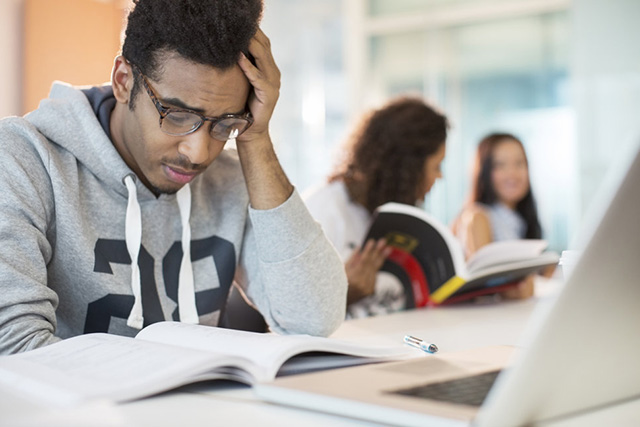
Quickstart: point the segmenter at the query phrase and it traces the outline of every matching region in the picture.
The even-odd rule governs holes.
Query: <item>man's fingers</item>
[[[280,73],[272,53],[270,40],[268,38],[259,28],[258,31],[250,41],[249,46],[249,53],[254,57],[256,64],[255,66],[248,61],[253,69],[252,75],[254,75],[258,78],[263,78],[271,82],[275,82],[280,83]]]
[[[237,62],[253,88],[249,96],[248,105],[254,119],[253,125],[237,141],[250,141],[254,135],[261,135],[268,132],[268,124],[279,96],[280,84],[280,72],[271,53],[270,41],[262,31],[258,30],[249,43],[249,52],[255,59],[255,65],[249,60],[245,54],[240,54]]]

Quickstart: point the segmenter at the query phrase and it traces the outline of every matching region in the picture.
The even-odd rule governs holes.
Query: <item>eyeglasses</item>
[[[249,110],[240,115],[236,114],[227,114],[216,117],[207,117],[193,110],[166,107],[160,102],[149,84],[148,80],[137,66],[133,66],[142,78],[143,85],[155,106],[160,116],[159,123],[161,130],[165,133],[174,136],[181,136],[196,132],[207,120],[212,122],[210,133],[212,137],[220,141],[226,141],[231,137],[237,137],[247,130],[253,124],[253,118]]]

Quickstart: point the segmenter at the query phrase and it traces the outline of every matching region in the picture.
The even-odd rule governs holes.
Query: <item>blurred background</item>
[[[262,27],[271,39],[274,55],[282,73],[281,97],[272,121],[272,137],[286,173],[301,191],[325,179],[340,155],[340,147],[361,114],[398,94],[420,95],[447,114],[452,125],[444,167],[444,177],[430,193],[423,207],[447,224],[460,210],[468,190],[471,160],[478,140],[489,131],[512,132],[523,140],[529,157],[533,191],[537,199],[544,235],[554,250],[571,249],[588,211],[604,201],[609,188],[602,182],[615,182],[624,169],[624,164],[640,145],[640,0],[266,0]],[[120,47],[121,29],[130,0],[0,0],[0,116],[21,115],[36,108],[40,99],[46,96],[53,79],[83,85],[109,81],[112,62]]]

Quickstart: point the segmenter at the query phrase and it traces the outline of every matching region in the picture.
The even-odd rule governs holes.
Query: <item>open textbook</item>
[[[269,380],[281,375],[406,358],[412,353],[411,349],[400,344],[396,347],[382,347],[366,346],[328,338],[305,335],[287,335],[265,334],[175,322],[159,322],[146,327],[133,338],[101,333],[76,336],[45,347],[15,355],[0,357],[0,385],[22,395],[55,405],[71,405],[93,399],[104,399],[120,402],[137,399],[203,380],[222,379],[237,381],[250,385]]]
[[[555,252],[545,252],[547,241],[536,239],[528,239],[494,242],[483,247],[466,261],[462,246],[449,229],[422,209],[404,204],[388,203],[379,207],[374,214],[374,218],[365,240],[385,238],[394,249],[381,270],[396,277],[404,286],[408,300],[407,307],[418,307],[457,302],[481,295],[500,292],[527,276],[547,266],[557,264],[559,257]]]

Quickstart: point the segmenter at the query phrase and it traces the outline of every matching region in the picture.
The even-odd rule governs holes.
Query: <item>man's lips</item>
[[[180,184],[186,184],[193,180],[201,171],[185,171],[166,165],[164,165],[165,172],[170,180]]]

